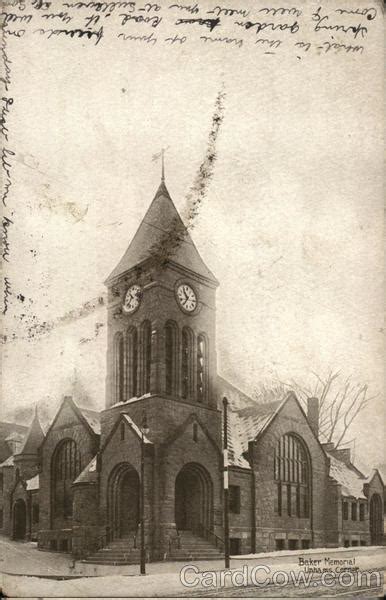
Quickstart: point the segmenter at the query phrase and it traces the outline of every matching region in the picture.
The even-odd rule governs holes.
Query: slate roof
[[[41,426],[37,412],[35,409],[35,414],[27,433],[25,437],[23,446],[19,453],[20,454],[37,454],[38,449],[44,438],[44,433]]]
[[[169,260],[189,269],[217,283],[216,279],[211,271],[206,267],[169,194],[164,182],[161,182],[154,198],[129,246],[121,259],[106,281],[108,283],[150,257],[157,257],[164,256]]]
[[[96,483],[97,479],[97,456],[94,456],[93,458],[83,470],[73,483],[73,484],[82,483]]]
[[[86,420],[94,432],[95,433],[99,435],[101,431],[100,419],[100,415],[99,411],[81,407],[77,406]]]
[[[14,456],[12,455],[10,455],[7,459],[0,464],[0,468],[5,467],[10,467],[14,465]]]
[[[33,477],[27,480],[26,483],[26,490],[29,491],[38,490],[39,488],[39,476],[38,474]]]
[[[365,499],[363,488],[364,484],[368,479],[356,469],[354,465],[348,464],[340,460],[335,456],[329,452],[326,453],[330,459],[330,476],[336,480],[342,487],[342,494],[345,496],[350,496],[356,498],[361,498]]]
[[[249,469],[250,465],[243,455],[248,449],[248,442],[256,439],[269,424],[289,395],[282,395],[276,400],[269,402],[262,401],[258,402],[253,399],[223,378],[219,377],[217,383],[217,393],[219,397],[219,407],[222,406],[222,397],[226,396],[228,400],[228,456],[230,465]]]

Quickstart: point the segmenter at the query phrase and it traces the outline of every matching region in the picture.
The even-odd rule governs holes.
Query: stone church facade
[[[36,413],[29,429],[12,424],[3,424],[5,444],[0,466],[0,532],[15,539],[35,539],[41,550],[72,552],[75,557],[97,562],[122,564],[139,561],[139,534],[142,470],[145,544],[148,560],[221,557],[224,537],[223,516],[222,397],[229,399],[230,554],[329,546],[382,544],[383,534],[383,481],[376,470],[367,478],[352,464],[348,450],[337,450],[330,444],[321,444],[318,437],[318,399],[309,398],[307,415],[292,392],[272,402],[258,403],[217,374],[216,345],[216,290],[219,284],[199,254],[170,197],[163,180],[126,253],[106,281],[108,293],[105,408],[101,413],[80,407],[76,398],[65,397],[49,427],[44,433]],[[11,445],[13,435],[19,438],[19,446]]]

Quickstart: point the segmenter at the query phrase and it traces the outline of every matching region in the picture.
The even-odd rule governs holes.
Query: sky
[[[12,110],[8,119],[11,147],[16,151],[9,202],[14,212],[9,235],[11,254],[5,268],[14,292],[3,322],[8,341],[3,347],[2,388],[2,413],[45,397],[61,398],[75,367],[100,409],[104,405],[105,332],[103,308],[65,325],[57,321],[65,314],[104,293],[103,283],[126,249],[160,183],[160,166],[151,157],[166,146],[166,185],[178,209],[184,212],[187,196],[206,153],[217,93],[224,89],[224,116],[216,142],[214,169],[191,234],[206,264],[221,282],[217,292],[217,338],[219,371],[250,394],[260,383],[294,379],[304,384],[313,380],[312,371],[322,375],[333,369],[360,383],[365,382],[377,397],[356,424],[357,450],[366,464],[383,461],[383,289],[382,112],[381,61],[371,46],[363,55],[311,56],[301,60],[291,53],[271,56],[241,48],[190,45],[180,47],[124,46],[115,40],[108,45],[69,44],[67,38],[49,41],[34,37],[33,42],[10,40],[8,50],[12,59]],[[50,332],[28,338],[28,327],[54,320],[57,324]]]

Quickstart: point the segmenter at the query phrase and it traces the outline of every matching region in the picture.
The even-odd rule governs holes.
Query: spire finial
[[[161,182],[164,182],[165,180],[165,171],[164,158],[165,150],[163,147],[161,150],[161,159],[162,163],[161,172]]]

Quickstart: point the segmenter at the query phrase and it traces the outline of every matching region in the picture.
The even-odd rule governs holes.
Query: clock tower
[[[188,411],[198,411],[212,429],[213,419],[207,414],[218,408],[215,394],[216,362],[215,296],[218,282],[201,257],[171,198],[162,177],[156,194],[127,250],[106,281],[108,292],[108,330],[106,396],[106,409],[111,409],[114,414],[124,406],[131,412],[139,410],[139,403],[145,405],[150,416],[160,412],[169,419],[167,429]],[[162,438],[167,433],[157,429]]]

